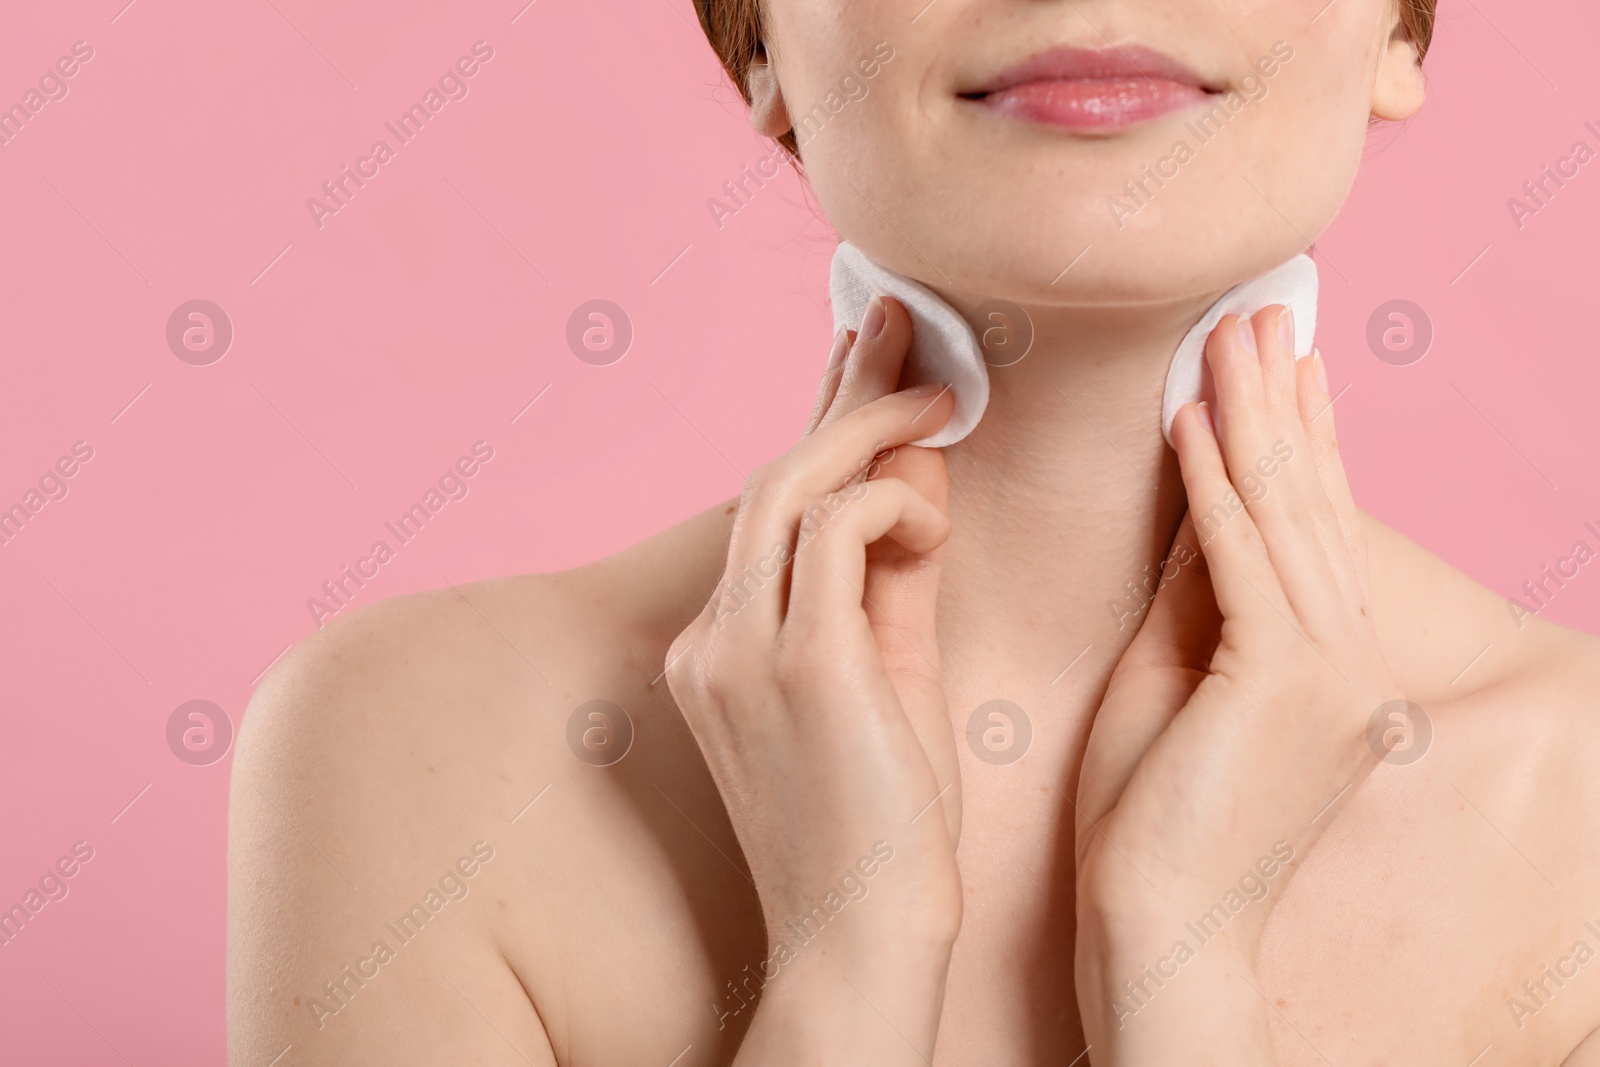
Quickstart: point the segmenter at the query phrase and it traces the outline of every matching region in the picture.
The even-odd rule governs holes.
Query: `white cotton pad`
[[[928,288],[875,262],[849,242],[841,242],[833,257],[830,280],[835,330],[858,327],[871,296],[883,294],[895,297],[907,310],[913,323],[913,341],[903,378],[905,386],[937,381],[951,385],[956,408],[947,423],[936,433],[913,443],[929,447],[943,447],[965,439],[981,418],[989,399],[988,369],[979,342],[966,320]],[[1274,303],[1292,308],[1296,326],[1296,358],[1311,354],[1316,321],[1318,278],[1314,261],[1301,254],[1268,273],[1233,288],[1216,301],[1179,344],[1169,368],[1162,405],[1162,430],[1168,441],[1176,412],[1186,403],[1200,399],[1204,345],[1208,335],[1222,317],[1229,314],[1252,314]]]
[[[1295,355],[1297,359],[1311,354],[1317,314],[1318,272],[1312,259],[1302,253],[1264,275],[1236,286],[1223,295],[1190,330],[1179,344],[1168,370],[1162,404],[1162,432],[1170,444],[1172,426],[1178,411],[1183,405],[1200,399],[1201,393],[1205,342],[1221,318],[1231,314],[1251,315],[1272,304],[1281,304],[1292,309],[1295,326]]]
[[[973,430],[987,406],[989,395],[988,371],[979,343],[969,324],[946,302],[919,283],[879,265],[847,241],[840,243],[831,262],[830,287],[835,329],[858,328],[871,297],[882,294],[895,297],[907,310],[913,325],[913,342],[902,377],[906,386],[941,381],[950,385],[956,405],[952,416],[938,432],[913,443],[928,447],[944,447],[962,440]]]

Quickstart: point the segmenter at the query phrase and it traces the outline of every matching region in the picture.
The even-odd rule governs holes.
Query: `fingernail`
[[[1314,367],[1318,383],[1324,395],[1330,395],[1330,388],[1320,350],[1314,350],[1313,355]]]
[[[1277,321],[1277,331],[1279,343],[1287,351],[1293,354],[1295,343],[1295,328],[1292,308],[1285,306],[1279,314]]]
[[[922,398],[936,395],[949,388],[947,384],[934,382],[918,385],[901,391],[904,396],[916,398]]]
[[[869,342],[881,332],[886,323],[886,312],[881,297],[875,296],[869,301],[857,334],[857,343]]]
[[[841,328],[835,335],[825,369],[825,373],[836,369],[842,362],[849,348],[849,334],[847,329]]]
[[[1197,413],[1202,423],[1214,437],[1216,433],[1215,426],[1210,405],[1208,402],[1202,401],[1197,405]]]
[[[1237,321],[1237,327],[1239,343],[1245,351],[1252,355],[1257,355],[1257,347],[1252,318],[1241,316]]]

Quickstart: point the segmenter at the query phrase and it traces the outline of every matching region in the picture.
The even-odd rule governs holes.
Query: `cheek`
[[[1329,223],[1347,195],[1358,170],[1370,127],[1372,62],[1360,49],[1367,42],[1338,40],[1316,50],[1302,46],[1267,84],[1267,95],[1249,107],[1251,123],[1241,128],[1238,146],[1232,148],[1233,164],[1259,188],[1246,190],[1256,205],[1255,214],[1279,215],[1279,225],[1291,224],[1313,238]]]
[[[918,39],[911,21],[920,7],[909,0],[768,0],[763,4],[766,33],[777,60],[776,65],[786,104],[791,111],[808,111],[822,102],[829,90],[838,90],[842,80],[851,75],[861,78],[859,63],[888,48],[898,55],[915,46]]]

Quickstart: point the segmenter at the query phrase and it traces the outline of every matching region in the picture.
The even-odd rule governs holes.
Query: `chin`
[[[1146,180],[1142,197],[1127,194],[1127,183],[1140,177],[1154,140],[1135,151],[1106,147],[1086,159],[1081,144],[1071,156],[1043,150],[976,153],[956,142],[904,166],[854,165],[847,181],[824,162],[812,171],[813,184],[841,236],[883,264],[942,293],[963,298],[1011,300],[1029,306],[1107,306],[1176,303],[1219,294],[1302,253],[1335,216],[1354,176],[1354,167],[1304,160],[1251,153],[1211,153],[1159,187]]]
[[[1147,208],[1143,218],[1118,230],[1106,221],[1104,203],[1072,203],[1059,196],[1030,209],[1019,206],[1029,201],[1012,190],[1004,196],[975,197],[976,203],[1005,204],[1005,210],[963,212],[929,205],[926,215],[901,214],[893,229],[862,217],[860,226],[841,229],[841,236],[883,264],[943,294],[971,301],[1006,299],[1026,306],[1105,307],[1179,303],[1215,295],[1264,273],[1304,251],[1316,231],[1290,225],[1258,199],[1259,211],[1236,203],[1220,208],[1199,198]],[[918,224],[924,218],[961,219],[937,227]],[[1243,218],[1257,224],[1247,227],[1226,221]]]

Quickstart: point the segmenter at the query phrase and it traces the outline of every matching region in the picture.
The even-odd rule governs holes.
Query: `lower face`
[[[1219,292],[1303,252],[1333,217],[1351,187],[1365,141],[1378,62],[1393,22],[1392,0],[1060,0],[766,0],[767,43],[810,182],[838,232],[875,259],[955,299],[1000,297],[1034,305],[1155,305]]]

